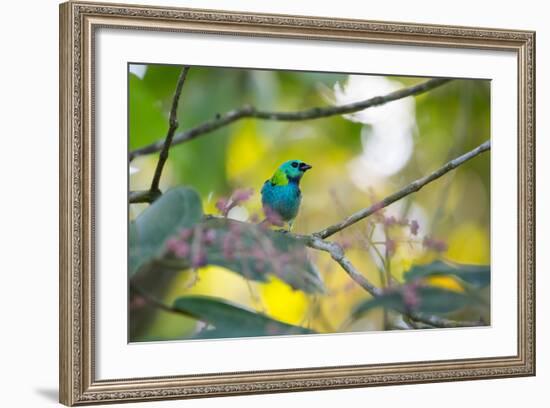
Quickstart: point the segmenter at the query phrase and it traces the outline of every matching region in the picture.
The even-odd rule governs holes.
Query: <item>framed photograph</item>
[[[67,405],[138,401],[535,375],[535,157],[534,32],[141,6],[67,2],[60,6],[60,401]]]

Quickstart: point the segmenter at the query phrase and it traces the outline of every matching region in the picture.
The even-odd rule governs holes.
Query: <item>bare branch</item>
[[[178,79],[172,102],[169,119],[169,128],[164,142],[162,148],[150,188],[150,192],[154,194],[159,192],[159,184],[163,168],[168,156],[170,147],[171,147],[175,132],[179,125],[177,119],[177,110],[180,97],[187,75],[189,71],[189,67],[183,67]]]
[[[135,204],[138,203],[151,203],[157,199],[161,194],[161,193],[158,189],[154,191],[150,190],[131,191],[128,197],[129,203]]]
[[[370,282],[366,277],[357,270],[345,255],[344,251],[341,246],[336,243],[327,241],[313,235],[297,235],[296,237],[306,243],[309,247],[323,251],[328,252],[331,256],[353,280],[373,297],[377,297],[383,295],[383,291]],[[437,327],[442,328],[471,327],[483,325],[482,321],[458,321],[447,319],[437,316],[412,311],[406,314],[410,319]]]
[[[189,141],[201,135],[215,130],[244,118],[253,118],[262,120],[285,121],[300,121],[324,118],[332,116],[352,113],[407,97],[421,94],[445,84],[452,80],[445,78],[435,78],[410,87],[403,88],[383,96],[378,96],[361,101],[338,106],[316,107],[301,111],[293,112],[278,112],[262,111],[250,106],[228,112],[198,126],[178,134],[173,138],[172,145],[175,145]],[[150,154],[161,150],[165,144],[163,140],[130,152],[129,157],[130,161],[139,156]]]
[[[321,231],[312,234],[321,238],[326,238],[346,228],[384,208],[408,195],[418,191],[426,185],[439,178],[450,171],[476,156],[490,149],[490,141],[487,141],[469,152],[450,161],[440,168],[428,175],[412,182],[400,190],[385,198],[381,201],[372,205],[353,214],[341,222],[328,227]]]
[[[442,328],[474,327],[486,325],[481,321],[461,321],[448,319],[433,315],[429,315],[424,313],[414,312],[410,312],[408,315],[410,318],[418,322],[424,323],[435,327]]]
[[[370,294],[374,297],[379,296],[383,294],[382,290],[374,285],[357,270],[346,257],[344,251],[341,246],[336,243],[327,241],[324,240],[315,236],[304,236],[306,243],[309,247],[329,253],[334,260],[346,271],[351,278]]]

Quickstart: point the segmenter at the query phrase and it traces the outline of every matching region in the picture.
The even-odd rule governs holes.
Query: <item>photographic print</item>
[[[528,376],[535,375],[535,37],[534,31],[346,19],[162,7],[98,4],[74,1],[60,6],[60,215],[59,288],[60,402],[69,405],[206,397]]]
[[[490,80],[288,71],[132,63],[128,65],[129,184],[128,201],[128,341],[133,342],[186,340],[398,330],[427,330],[490,325],[490,218]]]

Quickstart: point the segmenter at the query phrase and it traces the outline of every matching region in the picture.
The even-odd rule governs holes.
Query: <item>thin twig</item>
[[[367,242],[368,248],[373,250],[377,256],[381,265],[385,266],[385,261],[383,256],[380,251],[374,243],[373,244],[372,237],[375,229],[375,225],[373,224],[372,223],[372,228],[369,234],[365,234],[365,238]],[[386,281],[386,276],[385,269],[380,267],[378,268],[380,276],[380,281],[382,286],[387,286]],[[384,242],[385,246],[386,242]]]
[[[159,184],[163,169],[163,168],[168,157],[170,147],[171,147],[175,132],[179,125],[177,118],[177,111],[180,97],[187,75],[189,71],[189,67],[183,67],[178,79],[172,102],[169,119],[169,128],[161,150],[151,185],[150,192],[153,194],[160,192],[159,188]]]
[[[175,145],[189,141],[201,135],[215,130],[244,118],[253,118],[262,120],[285,121],[302,121],[329,117],[357,112],[368,108],[382,105],[386,103],[407,97],[421,94],[448,83],[452,79],[442,78],[435,78],[413,86],[400,89],[383,96],[378,96],[357,102],[338,106],[316,107],[300,111],[292,112],[285,112],[263,111],[250,106],[228,112],[189,130],[179,133],[173,138],[172,145]],[[150,154],[162,150],[165,143],[162,140],[130,152],[129,157],[130,161],[139,156]]]
[[[414,181],[398,191],[385,198],[381,201],[372,205],[353,214],[341,222],[330,226],[312,235],[322,238],[326,238],[346,228],[384,208],[408,195],[418,191],[426,185],[439,178],[450,171],[476,156],[490,149],[490,141],[487,141],[469,152],[461,156],[450,161],[440,168],[428,175]]]
[[[385,288],[389,288],[393,283],[392,281],[391,268],[390,249],[387,244],[385,247],[385,252],[383,260],[384,269],[385,273]],[[384,330],[387,330],[389,327],[389,312],[387,308],[384,308],[383,313],[383,320]],[[383,229],[385,237],[387,243],[389,239],[387,226],[384,226]]]

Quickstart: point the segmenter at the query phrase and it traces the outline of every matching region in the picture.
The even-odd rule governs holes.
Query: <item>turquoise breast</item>
[[[295,182],[290,182],[285,185],[273,185],[270,181],[266,181],[261,191],[262,197],[262,205],[269,208],[277,213],[285,221],[290,221],[294,219],[298,213],[301,201],[301,193],[298,184]]]

